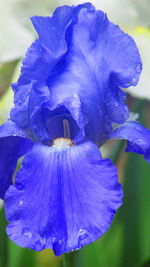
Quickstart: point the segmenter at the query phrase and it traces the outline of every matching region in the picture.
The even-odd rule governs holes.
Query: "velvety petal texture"
[[[50,139],[53,134],[49,128],[53,128],[53,124],[47,128],[47,114],[51,117],[58,109],[67,110],[60,115],[66,116],[66,112],[70,114],[71,120],[75,120],[78,130],[73,138],[76,142],[80,142],[86,137],[99,145],[103,143],[104,137],[108,135],[112,129],[112,123],[123,123],[129,116],[128,109],[125,103],[126,94],[119,88],[137,84],[141,70],[141,62],[138,50],[132,38],[120,30],[120,28],[109,21],[105,13],[97,11],[89,2],[75,7],[65,6],[56,9],[52,17],[33,17],[32,22],[40,38],[35,41],[29,49],[23,62],[22,71],[19,79],[17,83],[13,85],[15,96],[15,105],[11,113],[11,119],[17,123],[20,127],[27,127],[31,129],[36,140],[45,140]]]
[[[138,80],[140,72],[136,71],[136,67],[141,65],[139,54],[132,38],[125,34],[115,25],[109,22],[106,15],[102,12],[98,11],[92,9],[83,9],[79,12],[77,22],[72,26],[72,30],[68,31],[69,47],[67,55],[59,66],[59,76],[57,75],[58,71],[58,66],[56,66],[54,75],[49,77],[49,85],[51,92],[51,103],[59,103],[70,95],[70,98],[74,93],[78,93],[81,102],[83,115],[85,124],[85,130],[86,136],[95,142],[99,143],[99,139],[110,130],[112,122],[124,122],[128,116],[128,110],[125,104],[125,95],[120,89],[121,86],[127,87],[129,84],[135,85]],[[72,33],[72,38],[69,37]]]
[[[126,152],[132,152],[144,155],[144,157],[149,163],[150,161],[150,131],[141,125],[137,122],[133,121],[129,121],[115,128],[113,132],[111,133],[110,138],[117,139],[124,139],[128,141],[127,144]]]
[[[64,6],[57,8],[51,17],[33,16],[32,21],[39,38],[34,41],[28,50],[23,61],[20,77],[17,82],[13,84],[14,96],[14,106],[11,111],[9,121],[0,127],[0,197],[4,198],[6,214],[9,223],[7,229],[8,236],[18,245],[38,251],[48,248],[53,249],[55,254],[59,255],[77,249],[94,241],[104,234],[111,224],[114,215],[122,200],[122,188],[118,181],[117,170],[109,159],[102,159],[98,147],[110,138],[119,138],[128,140],[127,150],[142,154],[150,162],[150,132],[136,122],[130,121],[130,115],[126,102],[126,93],[121,89],[137,84],[141,71],[142,65],[138,50],[132,38],[126,34],[116,25],[111,23],[104,12],[95,10],[92,4],[87,3],[75,6]],[[20,156],[24,156],[21,167],[18,172],[14,175],[17,162]]]
[[[109,227],[117,208],[121,205],[122,199],[122,191],[121,186],[118,182],[117,171],[109,159],[103,160],[97,147],[89,141],[83,143],[75,146],[70,146],[66,143],[59,141],[59,146],[55,142],[52,147],[46,146],[39,144],[35,144],[31,152],[26,155],[23,161],[21,170],[17,173],[15,185],[11,186],[7,192],[5,199],[5,207],[7,218],[10,223],[7,228],[8,236],[16,243],[21,246],[30,248],[38,251],[47,248],[52,248],[57,255],[77,249],[94,241],[102,235]]]
[[[28,152],[32,145],[32,142],[28,139],[25,137],[29,137],[29,134],[23,130],[18,128],[13,122],[9,121],[1,126],[0,127],[0,198],[2,198],[3,200],[6,191],[13,181],[12,177],[16,167],[18,158],[22,156],[27,152]]]
[[[32,140],[32,136],[30,132],[31,131],[25,130],[23,129],[18,127],[13,121],[9,120],[8,121],[1,125],[0,126],[0,138],[2,138],[12,136],[16,137],[17,136],[22,138],[26,138],[27,139]]]
[[[35,28],[40,38],[34,42],[28,50],[24,59],[23,59],[20,77],[17,82],[12,85],[13,90],[15,95],[14,102],[15,105],[11,112],[11,119],[17,123],[19,127],[30,128],[34,131],[35,127],[41,133],[41,129],[38,129],[39,125],[36,127],[32,126],[32,122],[31,115],[37,112],[40,119],[42,111],[42,104],[49,100],[50,92],[48,87],[47,89],[47,80],[54,67],[61,61],[62,57],[66,54],[67,50],[67,41],[65,37],[66,32],[70,24],[73,19],[77,14],[81,8],[86,7],[88,8],[91,5],[87,3],[76,7],[64,6],[56,9],[52,17],[42,17],[38,16],[32,17],[32,21]],[[42,131],[44,134],[45,139],[47,139],[47,132],[46,127]]]

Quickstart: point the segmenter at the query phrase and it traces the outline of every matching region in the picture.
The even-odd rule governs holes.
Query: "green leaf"
[[[4,210],[1,206],[0,211],[0,267],[8,267],[8,238],[5,231],[6,225],[6,223]]]
[[[8,89],[7,91],[0,100],[0,124],[4,123],[9,117],[9,113],[11,108],[13,105],[13,93],[11,89]]]
[[[150,196],[149,192],[150,188],[150,180],[149,176],[150,170],[150,164],[144,160],[143,156],[138,155],[130,153],[129,152],[124,175],[125,176],[124,191],[124,203],[121,209],[120,218],[123,222],[124,236],[123,261],[123,266],[127,267],[130,266],[140,266],[150,259],[150,237],[149,233],[150,219],[150,214],[149,207],[148,203],[150,203]],[[139,103],[136,107],[136,111],[140,112],[140,121],[144,124],[146,124],[146,117],[148,105],[148,102],[144,101],[139,101]]]
[[[35,258],[36,252],[25,248],[22,248],[16,245],[7,237],[6,230],[5,231],[7,224],[5,217],[4,209],[2,207],[0,210],[0,267],[27,267],[25,266],[32,267],[37,267],[36,260],[36,256]]]
[[[8,240],[8,267],[37,267],[36,254],[36,252],[25,248],[22,248],[13,243],[11,240]]]
[[[14,73],[16,67],[18,62],[18,60],[15,60],[15,61],[4,63],[4,64],[0,66],[0,97],[4,94],[9,87]]]
[[[64,254],[62,260],[63,258],[63,267],[75,267],[77,266],[78,256],[78,251],[72,251],[74,252],[66,253]]]
[[[93,243],[89,245],[82,248],[78,253],[78,263],[75,267],[89,267],[93,266],[95,267],[104,266],[118,267],[122,266],[121,263],[121,257],[120,257],[123,245],[122,234],[123,231],[122,224],[119,220],[118,216],[116,216],[111,227],[108,232],[105,233],[100,239]]]
[[[125,192],[124,200],[124,204],[121,210],[121,217],[123,222],[124,228],[124,241],[123,260],[124,266],[137,266],[137,264],[144,262],[150,258],[150,238],[149,234],[150,218],[149,206],[148,203],[150,203],[150,196],[149,192],[150,186],[150,181],[149,176],[150,170],[150,166],[142,157],[138,155],[130,154],[127,162],[125,174],[126,178],[124,188],[124,194]]]
[[[10,85],[11,83],[16,81],[18,77],[20,69],[20,62],[16,61],[8,63],[7,63],[2,66],[2,74],[0,68],[0,87],[1,91],[5,92],[0,99],[0,124],[1,124],[6,121],[9,117],[9,113],[11,108],[13,105],[13,99],[14,95],[12,90],[10,87]],[[3,66],[7,66],[6,70]],[[7,78],[7,82],[6,80]],[[8,85],[8,89],[7,87]],[[13,66],[10,66],[11,65]]]

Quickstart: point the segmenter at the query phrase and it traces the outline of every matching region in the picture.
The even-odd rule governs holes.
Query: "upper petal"
[[[31,152],[24,158],[22,167],[16,177],[16,185],[10,187],[5,198],[5,206],[7,217],[10,223],[7,228],[7,232],[10,238],[19,245],[24,247],[28,247],[35,250],[39,250],[47,248],[52,248],[57,255],[79,248],[94,241],[102,235],[109,227],[116,210],[121,204],[122,193],[121,186],[118,182],[116,169],[109,160],[102,159],[98,149],[93,143],[87,141],[79,145],[69,147],[62,143],[58,147],[56,144],[52,147],[35,144]]]
[[[120,87],[127,87],[132,84],[133,85],[137,84],[141,69],[141,62],[137,47],[131,37],[121,31],[118,26],[111,23],[103,12],[84,8],[79,11],[77,21],[69,29],[66,33],[66,37],[68,40],[68,49],[67,53],[60,63],[54,68],[48,79],[48,84],[51,93],[50,104],[51,105],[61,104],[66,98],[75,96],[73,94],[78,94],[81,104],[83,117],[84,121],[85,133],[88,139],[98,143],[104,134],[106,134],[110,130],[112,122],[122,123],[126,120],[129,114],[125,102],[126,98],[124,93],[120,90]]]
[[[32,17],[32,21],[39,35],[39,39],[37,40],[30,46],[22,63],[21,74],[17,82],[12,85],[15,95],[14,101],[15,105],[11,112],[11,119],[16,122],[19,127],[29,128],[32,127],[29,120],[30,116],[35,108],[39,104],[39,100],[35,98],[32,103],[33,97],[32,96],[34,89],[43,86],[43,90],[42,95],[44,94],[44,89],[46,86],[46,81],[51,71],[67,50],[67,45],[65,39],[65,34],[72,12],[73,8],[68,6],[56,10],[52,17]]]
[[[118,139],[124,139],[128,141],[126,151],[129,152],[133,152],[144,155],[145,159],[150,162],[150,131],[141,125],[137,122],[133,121],[128,121],[124,123],[124,124],[117,127],[116,127],[110,135],[109,138]]]
[[[28,139],[25,138],[29,137],[28,133],[22,130],[23,129],[18,129],[14,123],[10,121],[8,121],[0,127],[0,198],[4,198],[5,193],[8,188],[12,183],[12,177],[16,167],[18,158],[24,155],[31,148],[32,144],[32,142]]]
[[[15,122],[19,127],[29,128],[30,130],[31,126],[30,121],[30,117],[34,109],[39,104],[43,103],[43,97],[46,98],[50,95],[49,89],[45,91],[46,85],[46,80],[51,70],[57,61],[58,59],[52,57],[46,49],[41,45],[39,40],[36,40],[31,46],[28,50],[24,59],[22,63],[21,74],[17,82],[11,85],[14,91],[14,106],[11,111],[10,116],[11,120]],[[37,97],[33,98],[35,88],[40,91]],[[42,92],[39,90],[42,86]]]
[[[65,38],[65,36],[66,30],[71,22],[72,16],[74,9],[73,7],[69,6],[63,6],[58,8],[57,8],[53,14],[53,16],[51,17],[33,16],[31,19],[34,26],[39,36],[39,39],[42,44],[52,53],[55,58],[59,57],[66,52],[67,48],[67,44]]]
[[[65,104],[65,108],[71,113],[72,118],[77,118],[82,112],[82,126],[78,124],[78,120],[75,119],[82,133],[85,133],[87,138],[99,144],[101,143],[104,136],[110,133],[112,122],[122,123],[128,118],[128,110],[125,104],[125,94],[120,89],[120,87],[127,87],[130,85],[135,85],[138,81],[141,70],[141,62],[139,54],[135,44],[131,37],[121,31],[119,27],[110,22],[102,11],[96,11],[91,4],[87,3],[76,7],[65,6],[56,9],[52,17],[33,17],[32,21],[39,35],[39,39],[30,47],[24,60],[21,75],[16,85],[14,85],[15,95],[15,106],[11,114],[11,118],[20,126],[32,128],[36,128],[36,134],[42,133],[45,139],[48,137],[42,121],[45,106],[51,111]],[[77,95],[80,106],[73,108],[75,102],[71,103],[71,99],[74,99]],[[75,140],[81,141],[85,136],[81,134]],[[41,101],[35,100],[44,96],[45,98]],[[32,121],[28,121],[32,115]],[[43,87],[43,91],[38,89]],[[36,121],[38,121],[38,125],[36,126]],[[42,125],[42,130],[39,126]]]
[[[36,100],[32,103],[33,98],[31,97],[32,93],[36,89],[40,95],[45,95],[46,81],[55,65],[60,61],[62,57],[67,51],[67,42],[65,37],[66,31],[72,19],[79,11],[81,7],[80,6],[74,7],[64,6],[56,9],[52,17],[44,17],[38,16],[32,17],[32,21],[35,28],[39,36],[39,39],[33,42],[33,43],[29,48],[22,62],[21,73],[19,78],[17,82],[11,85],[15,94],[14,103],[15,105],[11,112],[11,119],[16,122],[19,127],[29,128],[32,126],[29,121],[30,116],[37,105],[38,99],[33,99]],[[43,92],[39,92],[39,88],[43,87]],[[84,4],[84,6],[89,6],[89,4]],[[46,92],[46,97],[50,93]],[[29,99],[32,98],[32,100]]]

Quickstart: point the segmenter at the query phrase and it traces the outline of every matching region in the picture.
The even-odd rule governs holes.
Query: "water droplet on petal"
[[[61,245],[62,244],[62,240],[58,240],[58,244]]]
[[[135,78],[133,78],[132,81],[134,83],[138,80]]]
[[[52,239],[52,243],[55,243],[56,241],[56,237],[53,237]]]
[[[124,85],[127,87],[128,87],[132,84],[129,82]]]
[[[19,205],[23,205],[23,201],[21,199],[19,202]]]
[[[141,72],[141,65],[139,63],[136,67],[136,72],[139,73]]]
[[[80,241],[84,240],[87,236],[87,231],[84,229],[80,229],[78,234],[79,236]]]
[[[116,101],[114,104],[115,107],[118,107],[118,103]]]
[[[79,240],[79,246],[82,246],[86,244],[87,242],[88,232],[84,229],[80,229],[78,234]]]
[[[32,237],[32,233],[30,232],[28,228],[24,228],[23,230],[23,234],[28,237],[31,238]]]
[[[81,235],[86,233],[87,231],[84,229],[80,229],[78,234]]]

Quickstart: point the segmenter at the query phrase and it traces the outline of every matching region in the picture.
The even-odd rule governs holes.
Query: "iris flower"
[[[120,89],[137,84],[141,70],[141,62],[138,50],[132,38],[123,32],[120,28],[109,21],[106,15],[101,11],[96,11],[92,4],[87,3],[77,6],[63,6],[55,10],[52,17],[42,17],[38,16],[32,17],[32,22],[38,34],[38,39],[32,44],[23,60],[20,77],[16,83],[12,85],[14,92],[14,106],[11,111],[9,120],[0,127],[0,197],[4,199],[6,215],[8,222],[7,233],[11,240],[20,246],[39,251],[50,247],[57,255],[77,249],[94,241],[103,235],[105,231],[109,228],[117,209],[122,204],[122,188],[118,181],[117,169],[110,160],[102,158],[99,148],[104,142],[110,139],[124,139],[128,141],[126,150],[144,155],[145,159],[150,160],[150,132],[132,118],[125,102],[127,94]],[[21,167],[16,174],[15,170],[18,159],[24,156]]]

